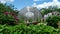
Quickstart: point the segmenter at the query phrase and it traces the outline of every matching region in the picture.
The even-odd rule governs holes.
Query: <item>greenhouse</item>
[[[24,8],[19,12],[19,14],[18,15],[20,19],[22,19],[27,22],[27,21],[30,22],[36,22],[40,21],[42,16],[41,15],[41,14],[37,8],[36,7],[32,7],[28,6]]]

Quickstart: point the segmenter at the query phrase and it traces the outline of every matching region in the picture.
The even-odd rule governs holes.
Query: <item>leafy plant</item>
[[[41,24],[42,25],[33,25],[33,24],[28,26],[22,23],[21,24],[13,26],[8,26],[10,25],[6,26],[8,25],[0,25],[0,33],[5,34],[51,34],[55,32],[57,33],[55,34],[58,34],[60,32],[58,28],[58,30],[53,27]]]
[[[58,28],[58,24],[57,24],[59,20],[60,22],[60,16],[54,15],[53,16],[49,16],[46,21],[47,21],[47,25],[52,26],[56,28]]]
[[[12,24],[17,24],[19,20],[17,17],[17,13],[18,14],[14,9],[13,10],[11,6],[8,6],[4,4],[0,3],[0,24],[9,24],[14,25]]]

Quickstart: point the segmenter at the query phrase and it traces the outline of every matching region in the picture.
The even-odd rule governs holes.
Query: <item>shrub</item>
[[[42,25],[32,25],[34,24],[27,26],[26,25],[21,23],[21,24],[14,26],[1,25],[0,26],[0,34],[2,33],[3,34],[51,34],[56,33],[54,34],[59,34],[60,31],[57,29],[53,28],[53,27],[41,24]]]
[[[47,25],[52,26],[56,28],[58,28],[58,24],[57,24],[59,20],[60,22],[60,16],[54,15],[53,16],[49,16],[46,20],[47,21]]]
[[[10,12],[5,11],[5,12],[0,14],[0,24],[8,24],[12,25],[17,24],[19,20],[15,14]],[[11,14],[10,15],[10,13],[11,13]],[[14,14],[14,15],[13,16],[13,14]]]

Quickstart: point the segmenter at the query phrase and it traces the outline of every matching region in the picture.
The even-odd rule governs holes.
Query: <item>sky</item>
[[[60,7],[60,0],[0,0],[0,2],[4,4],[7,3],[8,4],[9,3],[14,5],[17,9],[17,10],[21,10],[23,8],[27,6],[31,6],[39,8],[37,9],[44,8],[48,8],[46,7],[51,6],[55,5],[53,6],[58,5],[56,6]]]

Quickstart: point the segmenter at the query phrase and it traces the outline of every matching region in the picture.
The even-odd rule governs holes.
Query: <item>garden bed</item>
[[[0,25],[0,34],[55,34],[53,33],[58,34],[60,34],[60,33],[59,29],[56,29],[53,27],[42,24],[38,25],[34,25],[32,24],[28,26],[22,23],[18,24],[20,25],[11,26],[7,25]]]

